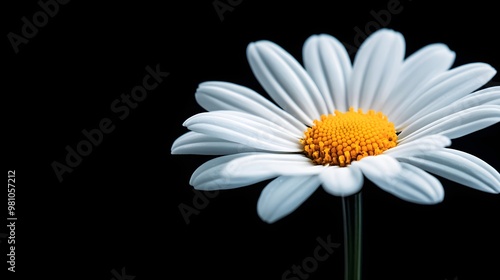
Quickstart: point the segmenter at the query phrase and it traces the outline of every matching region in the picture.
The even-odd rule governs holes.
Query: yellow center
[[[343,167],[355,160],[359,160],[367,156],[378,155],[391,148],[396,146],[397,136],[395,128],[393,123],[388,121],[387,117],[380,112],[376,112],[371,110],[364,114],[360,108],[357,112],[351,107],[348,112],[343,113],[335,109],[335,114],[322,115],[320,120],[314,120],[314,124],[305,131],[304,136],[300,141],[303,146],[304,153],[308,157],[316,164],[325,165],[337,165]]]

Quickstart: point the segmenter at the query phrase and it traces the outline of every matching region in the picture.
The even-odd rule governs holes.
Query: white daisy
[[[228,189],[246,186],[274,178],[263,190],[257,204],[258,215],[265,221],[271,223],[292,212],[322,185],[328,193],[339,196],[349,196],[360,191],[366,177],[382,189],[406,201],[423,204],[434,204],[443,201],[444,193],[441,182],[428,172],[479,190],[492,193],[500,193],[500,175],[495,169],[477,157],[464,152],[448,148],[451,140],[500,122],[500,86],[478,90],[495,75],[496,70],[486,63],[471,63],[451,69],[456,54],[442,44],[430,44],[405,58],[405,41],[400,33],[385,28],[374,33],[362,44],[352,64],[344,46],[334,37],[324,34],[311,36],[305,43],[303,49],[304,67],[278,45],[268,41],[260,41],[249,44],[246,54],[253,73],[275,103],[246,87],[226,82],[207,82],[200,84],[196,92],[196,100],[207,111],[191,117],[183,123],[190,131],[178,138],[172,145],[172,154],[222,155],[201,165],[192,175],[190,184],[200,190]]]

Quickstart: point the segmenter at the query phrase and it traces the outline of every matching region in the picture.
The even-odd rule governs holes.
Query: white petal
[[[342,43],[330,35],[322,34],[320,35],[314,35],[308,38],[305,43],[303,49],[303,58],[305,68],[317,85],[325,100],[327,108],[330,113],[337,109],[341,111],[347,111],[347,85],[351,75],[352,69],[351,61],[347,52]]]
[[[447,179],[475,189],[491,193],[500,193],[500,174],[492,167],[477,157],[461,151],[450,149],[444,149],[439,151],[413,157],[399,159],[402,161],[409,163],[427,171]]]
[[[233,111],[214,111],[210,112],[200,113],[189,118],[183,125],[189,129],[200,133],[238,143],[258,149],[280,152],[298,152],[302,151],[298,138],[275,123],[260,117],[241,112]]]
[[[199,133],[191,131],[184,134],[175,140],[172,146],[171,151],[172,154],[187,154],[210,155],[222,155],[246,152],[261,151],[261,150],[246,146],[245,145],[229,141]]]
[[[435,204],[441,202],[444,198],[444,191],[442,186],[438,179],[419,168],[403,162],[400,163],[402,168],[400,173],[396,176],[394,178],[386,177],[381,178],[381,183],[377,184],[381,189],[402,199],[410,202],[422,204]]]
[[[325,168],[322,166],[316,166],[311,163],[309,159],[299,154],[283,154],[261,153],[239,153],[241,154],[223,156],[210,160],[199,167],[192,175],[190,182],[196,189],[205,190],[228,189],[241,187],[249,185],[265,180],[284,175],[287,176],[305,176],[314,175],[319,173]]]
[[[257,210],[258,214],[262,220],[268,223],[273,223],[294,211],[296,209],[308,198],[316,191],[320,184],[317,174],[312,176],[282,176],[278,177],[269,183],[262,191],[257,204]]]
[[[353,68],[351,79],[348,89],[348,95],[349,105],[356,109],[361,108],[366,111],[370,109],[379,110],[383,109],[383,105],[393,88],[400,72],[404,56],[405,44],[403,36],[399,33],[391,30],[383,29],[376,32],[367,39],[361,46],[355,58]]]
[[[340,196],[348,196],[356,193],[362,189],[364,179],[363,175],[360,169],[356,166],[351,165],[347,167],[338,167],[334,166],[327,168],[322,172],[320,173],[320,177],[324,190],[333,195]]]
[[[387,180],[395,179],[401,171],[401,166],[399,162],[394,158],[390,156],[386,155],[378,155],[376,156],[368,156],[358,161],[354,161],[351,165],[360,168],[363,174],[371,181],[377,185],[385,184]]]
[[[231,187],[230,182],[221,176],[221,170],[232,160],[239,158],[244,157],[248,155],[247,153],[237,153],[239,154],[234,154],[217,157],[208,161],[204,163],[195,170],[192,175],[189,183],[197,189],[197,186],[207,182],[217,182],[217,186],[212,186],[211,189],[222,189],[226,186]],[[250,182],[247,184],[257,183],[255,182]],[[241,185],[244,186],[244,184]]]
[[[199,85],[195,95],[196,99],[201,106],[208,111],[223,110],[232,110],[246,112],[263,118],[269,120],[298,135],[302,135],[306,128],[305,125],[261,95],[251,89],[235,84],[224,82],[206,82]]]
[[[483,129],[500,121],[500,106],[496,105],[483,105],[461,111],[435,121],[417,130],[404,138],[400,139],[400,143],[405,143],[428,135],[437,134],[445,135],[451,139],[458,138],[476,131]]]
[[[495,75],[496,71],[490,65],[483,63],[473,63],[464,65],[445,72],[421,86],[414,93],[419,97],[414,100],[410,98],[403,100],[399,105],[398,112],[394,112],[391,118],[396,119],[401,122],[397,127],[404,127],[408,125],[414,120],[419,118],[424,115],[450,104],[472,92],[483,85]]]
[[[441,135],[429,135],[412,141],[399,144],[395,147],[388,150],[383,153],[396,158],[408,157],[422,154],[426,153],[446,147],[452,144],[448,137]]]
[[[254,74],[263,87],[278,105],[305,124],[311,124],[313,120],[328,112],[325,102],[320,92],[314,82],[301,65],[289,54],[276,44],[268,41],[259,41],[248,45],[247,52],[248,60]]]
[[[486,179],[490,179],[492,183],[493,188],[498,194],[500,191],[500,174],[497,170],[481,159],[468,153],[459,150],[451,149],[445,149],[444,151],[462,158],[470,162],[479,168],[485,171],[489,175],[483,175],[482,171],[478,171],[477,173],[485,176]]]
[[[419,129],[434,122],[447,117],[455,113],[460,112],[465,110],[483,105],[500,105],[500,87],[492,87],[472,93],[461,99],[436,111],[423,116],[408,125],[398,136],[401,140],[402,139],[418,130]]]
[[[445,44],[431,44],[420,49],[404,60],[399,78],[387,101],[384,105],[383,112],[388,116],[392,116],[395,108],[399,104],[404,100],[408,98],[416,99],[418,96],[411,93],[419,86],[429,81],[430,79],[447,70],[451,67],[455,58],[455,53],[449,49]],[[397,125],[399,124],[397,119],[390,119]]]

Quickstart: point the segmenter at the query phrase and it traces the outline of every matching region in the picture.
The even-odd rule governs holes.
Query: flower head
[[[434,204],[443,201],[444,193],[441,183],[431,173],[479,190],[492,193],[500,193],[500,175],[495,169],[477,157],[464,152],[448,148],[452,140],[500,122],[500,86],[478,90],[496,74],[495,69],[484,63],[471,63],[450,69],[456,55],[443,44],[430,44],[405,58],[405,41],[400,33],[385,28],[374,33],[363,42],[352,64],[345,49],[337,39],[328,35],[315,35],[308,38],[303,47],[304,67],[278,45],[268,41],[260,41],[249,44],[247,51],[248,61],[255,76],[274,102],[270,101],[249,88],[226,82],[207,82],[200,84],[196,92],[196,100],[207,111],[191,117],[183,123],[190,131],[178,138],[172,145],[172,154],[192,154],[221,155],[199,166],[192,176],[189,184],[200,190],[228,189],[251,185],[264,180],[273,179],[263,190],[257,204],[258,215],[265,221],[273,222],[294,211],[320,186],[332,195],[349,196],[360,191],[366,178],[384,190],[406,201],[423,204]]]

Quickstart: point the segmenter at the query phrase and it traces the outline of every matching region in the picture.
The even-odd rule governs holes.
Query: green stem
[[[360,192],[352,196],[342,198],[343,218],[344,225],[345,261],[345,280],[361,280],[361,271],[362,249],[362,199],[361,192]]]

